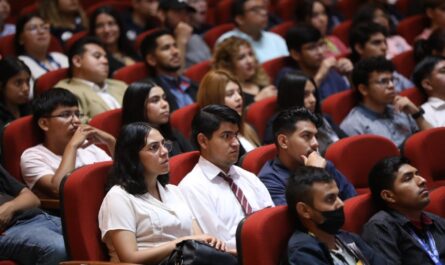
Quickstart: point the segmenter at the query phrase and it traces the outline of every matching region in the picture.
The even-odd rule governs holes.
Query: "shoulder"
[[[184,178],[181,181],[178,186],[182,189],[200,185],[201,179],[204,179],[205,177],[203,174],[200,165],[198,164],[200,163],[196,164],[190,172],[186,174]]]
[[[111,87],[122,88],[126,88],[127,86],[128,85],[124,82],[116,79],[106,79],[106,81],[110,87],[111,89]]]
[[[285,42],[285,40],[279,35],[273,32],[267,31],[263,31],[263,33],[262,33],[267,39],[279,42]]]
[[[365,227],[376,226],[390,226],[394,225],[396,220],[395,220],[394,216],[393,216],[386,211],[384,210],[380,210],[371,217],[365,225]]]
[[[42,155],[53,154],[53,153],[42,145],[43,144],[38,144],[38,145],[28,148],[23,152],[21,156],[22,158],[30,156],[38,156]]]

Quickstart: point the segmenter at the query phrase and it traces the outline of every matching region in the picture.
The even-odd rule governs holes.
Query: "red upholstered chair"
[[[352,19],[355,13],[358,9],[360,7],[361,1],[357,0],[342,0],[336,2],[336,10],[340,10],[338,11],[343,15],[345,19]]]
[[[34,3],[32,4],[27,6],[21,9],[20,10],[19,17],[29,14],[38,12],[38,3]]]
[[[184,75],[190,78],[190,79],[198,84],[202,81],[201,80],[208,71],[210,71],[211,67],[211,62],[209,61],[203,61],[203,62],[195,64],[188,68],[184,73]]]
[[[276,106],[277,98],[276,96],[271,96],[273,97],[266,98],[260,101],[255,102],[251,104],[247,110],[246,115],[246,121],[254,127],[260,139],[263,139],[265,132],[267,123],[271,117],[272,117],[276,110]]]
[[[172,112],[170,122],[171,122],[171,126],[175,128],[181,132],[187,139],[189,139],[191,135],[191,124],[194,117],[199,110],[199,107],[197,103],[194,103],[189,105],[176,110],[176,111]]]
[[[4,261],[0,261],[0,265],[18,265],[18,264],[11,260],[2,260]]]
[[[335,124],[339,125],[348,114],[350,111],[357,103],[353,90],[349,89],[332,95],[326,98],[322,103],[322,112],[329,115],[332,119]]]
[[[410,45],[413,45],[415,39],[423,30],[423,29],[427,27],[428,23],[428,19],[426,16],[422,15],[414,15],[401,20],[397,26],[397,33],[403,37]]]
[[[273,32],[283,37],[284,38],[287,33],[289,29],[296,25],[296,24],[294,21],[290,20],[291,21],[286,21],[279,24],[273,27],[268,31]]]
[[[53,88],[56,83],[63,79],[67,78],[68,76],[68,68],[61,68],[56,70],[50,71],[46,73],[41,76],[36,80],[34,90],[35,96],[39,95],[52,88]]]
[[[275,5],[275,13],[284,21],[289,21],[294,19],[295,17],[295,10],[299,1],[295,0],[278,0]]]
[[[284,56],[286,57],[281,57],[270,60],[263,63],[262,65],[264,69],[270,78],[272,83],[274,84],[276,80],[276,78],[280,70],[288,64],[290,60],[293,60],[288,56]]]
[[[91,17],[95,10],[101,7],[106,6],[110,6],[114,9],[120,12],[122,12],[132,8],[132,6],[131,1],[125,1],[119,0],[121,1],[111,0],[107,0],[105,1],[101,1],[94,4],[90,6],[86,9],[86,13],[88,17]]]
[[[115,79],[120,80],[128,84],[130,84],[136,81],[140,81],[141,80],[149,77],[151,73],[147,67],[144,62],[140,62],[124,67],[123,67],[119,69],[114,72],[113,77]]]
[[[17,15],[21,15],[21,11],[26,8],[35,4],[36,0],[21,0],[19,1],[8,1],[10,5],[11,11],[10,10],[10,15],[7,19],[8,24],[9,23],[13,23],[15,24],[17,17],[18,19]]]
[[[148,30],[143,32],[138,35],[135,41],[134,47],[135,49],[135,51],[140,52],[140,48],[142,43],[146,36],[147,36],[160,29],[156,28],[153,28],[155,29]]]
[[[363,225],[377,212],[377,209],[372,201],[371,193],[366,193],[347,199],[344,203],[345,222],[343,226],[344,230],[358,234],[362,232]]]
[[[408,97],[412,102],[418,106],[422,105],[423,103],[427,101],[427,100],[426,96],[421,93],[416,87],[411,88],[407,89],[406,89],[401,92],[400,95]]]
[[[445,218],[445,206],[444,208],[445,202],[445,186],[442,186],[430,192],[430,202],[427,207],[426,210],[442,217],[443,218]]]
[[[234,0],[220,0],[217,5],[215,10],[219,10],[216,12],[217,18],[217,24],[221,24],[230,22],[233,20],[232,17],[232,10],[234,2]]]
[[[64,42],[64,47],[67,52],[69,51],[74,44],[75,43],[80,39],[88,35],[88,32],[86,31],[79,31],[81,32],[74,33],[69,39]]]
[[[268,208],[258,211],[247,217],[239,223],[236,235],[237,249],[239,264],[248,265],[264,265],[279,264],[287,248],[287,242],[294,231],[296,221],[292,219],[287,210],[287,206],[276,206],[278,207]]]
[[[395,66],[396,70],[401,74],[410,79],[414,69],[416,62],[415,64],[413,52],[414,51],[410,50],[401,53],[393,57],[391,60]]]
[[[350,19],[342,22],[333,28],[332,34],[339,38],[345,45],[349,46],[349,33],[351,29],[352,25],[352,20]]]
[[[233,23],[226,23],[219,25],[212,28],[206,32],[204,33],[203,38],[206,43],[211,50],[213,50],[216,43],[216,42],[220,36],[229,31],[235,28],[235,24]]]
[[[270,145],[266,145],[258,147],[247,153],[246,153],[242,159],[241,164],[242,168],[255,174],[256,175],[258,174],[263,166],[268,160],[272,160],[276,156],[277,152],[275,144],[268,144]]]
[[[13,56],[17,56],[14,46],[14,40],[15,34],[10,35],[6,36],[0,38],[0,54],[4,55],[5,57],[6,55]],[[53,36],[51,36],[50,44],[48,50],[50,52],[59,52],[63,53],[63,49],[61,45],[57,39]]]
[[[116,138],[118,137],[120,130],[122,126],[122,109],[120,108],[118,109],[117,109],[106,111],[95,116],[89,121],[89,124],[94,127],[104,131],[110,134]],[[97,145],[100,147],[108,153],[110,153],[109,152],[108,148],[104,145]]]
[[[178,185],[183,178],[190,172],[197,163],[199,159],[200,155],[200,151],[192,151],[184,153],[171,157],[169,162],[170,166],[169,179],[169,183],[174,185]]]
[[[344,138],[330,145],[327,150],[325,155],[326,159],[331,160],[339,171],[343,173],[354,186],[358,193],[364,193],[368,191],[368,175],[373,166],[382,159],[386,157],[400,155],[399,151],[392,141],[386,138],[376,135],[358,135]]]
[[[436,187],[445,185],[445,166],[443,152],[445,149],[445,127],[438,128],[434,128],[419,132],[413,135],[407,139],[404,145],[404,154],[419,171],[420,175],[424,177],[427,180],[430,187]]]

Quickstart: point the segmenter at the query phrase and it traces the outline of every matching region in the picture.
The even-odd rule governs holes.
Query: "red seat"
[[[174,185],[178,185],[183,178],[189,173],[198,162],[200,155],[200,151],[192,151],[184,153],[171,157],[169,163],[170,167],[169,178],[169,183]]]
[[[416,64],[414,60],[413,50],[409,50],[401,53],[393,57],[391,60],[395,66],[396,70],[401,74],[407,78],[410,79]]]
[[[217,13],[216,11],[217,17],[217,23],[219,24],[228,23],[232,21],[233,21],[232,14],[233,13],[232,11],[234,3],[234,0],[220,0],[217,5],[216,7]]]
[[[44,74],[37,79],[35,83],[35,88],[34,88],[36,96],[41,94],[50,89],[54,87],[56,83],[60,82],[59,81],[68,77],[68,68],[61,68],[59,69],[50,71]]]
[[[135,51],[140,52],[140,48],[142,43],[146,36],[147,36],[160,29],[158,28],[153,28],[155,29],[148,30],[141,33],[137,36],[134,45]]]
[[[202,81],[201,80],[205,75],[211,68],[211,62],[209,61],[203,61],[203,62],[195,64],[188,68],[184,73],[184,75],[190,78],[190,79],[198,84]]]
[[[216,42],[220,36],[229,31],[235,28],[235,24],[233,23],[226,23],[216,26],[215,26],[206,32],[204,33],[203,38],[206,43],[211,50],[213,50],[216,43]]]
[[[355,97],[353,90],[349,89],[341,92],[336,93],[327,97],[322,103],[322,112],[330,116],[335,124],[339,125],[343,120],[349,113],[351,109],[357,105],[357,100]]]
[[[398,149],[391,140],[381,136],[365,134],[344,138],[330,145],[327,150],[325,155],[326,159],[331,160],[339,171],[344,174],[356,189],[359,194],[364,193],[369,191],[368,186],[368,175],[373,166],[379,161],[386,157],[393,156],[399,156],[400,154]]]
[[[117,1],[110,0],[106,1],[101,1],[91,5],[87,8],[86,9],[86,13],[88,17],[91,17],[96,10],[97,9],[105,6],[109,6],[119,12],[123,12],[132,8],[132,6],[131,1],[121,1],[123,0]]]
[[[414,42],[416,37],[426,28],[429,22],[427,21],[429,21],[427,17],[423,15],[414,15],[401,20],[397,26],[397,33],[403,37],[411,46]]]
[[[252,103],[249,107],[246,112],[246,121],[254,127],[261,140],[262,138],[263,140],[268,120],[273,116],[276,111],[277,97],[273,95],[272,97],[266,98],[262,100]]]
[[[35,4],[36,0],[22,0],[18,1],[8,1],[10,5],[10,16],[8,17],[6,22],[15,24],[17,17],[18,19],[17,15],[21,15],[21,11],[26,8],[34,4]]]
[[[420,172],[418,173],[427,180],[430,187],[437,187],[445,184],[445,166],[443,153],[445,149],[445,127],[438,128],[434,128],[419,132],[409,137],[404,144],[404,154]]]
[[[243,265],[264,265],[279,264],[287,249],[287,243],[294,231],[296,221],[292,219],[287,210],[287,206],[276,206],[278,207],[268,208],[258,211],[247,217],[239,223],[236,234],[237,248],[238,258]]]
[[[352,20],[350,19],[342,22],[333,28],[332,34],[337,37],[347,46],[349,46],[349,33],[351,29],[352,25]]]
[[[82,38],[88,35],[88,32],[86,31],[79,31],[81,32],[74,33],[69,39],[64,42],[64,47],[67,52],[69,51],[74,44],[75,43]]]
[[[372,200],[371,193],[359,195],[358,196],[347,199],[344,203],[345,222],[343,226],[344,230],[358,234],[362,232],[363,225],[376,213],[378,209],[375,206]]]
[[[353,16],[360,6],[362,1],[356,0],[343,0],[339,1],[336,1],[336,5],[335,9],[339,11],[344,17],[346,19],[352,19]]]
[[[295,26],[297,24],[293,21],[285,21],[273,27],[268,31],[273,32],[283,37],[283,39],[286,35],[289,29]]]
[[[115,109],[103,112],[93,117],[89,122],[90,125],[106,132],[117,138],[120,132],[120,130],[122,126],[122,110],[120,107],[119,109]],[[97,145],[100,147],[104,150],[110,155],[109,152],[108,147],[104,145]]]
[[[294,19],[295,17],[295,11],[297,7],[297,5],[299,1],[295,0],[278,0],[275,5],[274,10],[275,8],[275,13],[284,21],[290,21]]]
[[[426,210],[442,217],[443,218],[445,218],[445,206],[444,208],[445,202],[445,186],[442,186],[430,192],[430,202],[426,209]]]
[[[18,265],[18,264],[11,260],[2,260],[4,261],[0,261],[0,265]]]
[[[36,13],[38,12],[38,3],[34,3],[32,4],[27,6],[20,10],[19,17],[27,15],[27,14]]]
[[[144,62],[140,62],[124,67],[123,67],[119,69],[114,72],[113,77],[115,79],[120,80],[128,84],[145,79],[146,78],[150,77],[150,72],[148,68]]]
[[[293,60],[288,56],[284,56],[286,57],[281,57],[277,58],[267,61],[262,64],[263,68],[270,78],[272,83],[274,84],[276,82],[276,78],[280,70],[287,65],[290,60]]]
[[[412,102],[418,106],[422,105],[423,103],[427,101],[427,100],[426,96],[421,93],[416,87],[411,88],[407,89],[406,89],[401,92],[400,95],[408,97]]]
[[[172,112],[170,122],[172,127],[176,128],[179,132],[181,132],[188,140],[191,136],[191,124],[194,117],[199,110],[199,107],[197,103],[192,103],[194,104],[191,104],[176,110],[176,111]]]
[[[268,144],[270,145],[266,145],[258,147],[247,153],[246,153],[242,159],[241,164],[242,168],[255,174],[257,176],[261,169],[268,160],[272,160],[276,156],[277,152],[275,144]]]
[[[16,51],[15,53],[14,42],[15,34],[11,34],[13,35],[8,35],[0,38],[0,53],[4,56],[17,56]],[[57,39],[53,36],[51,36],[51,38],[50,43],[48,48],[48,52],[59,52],[63,53],[64,51],[61,45]]]

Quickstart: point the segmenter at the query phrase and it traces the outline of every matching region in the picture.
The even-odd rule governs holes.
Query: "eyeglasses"
[[[148,145],[147,150],[152,153],[154,154],[158,152],[162,146],[167,149],[168,153],[169,152],[171,151],[173,146],[173,142],[169,140],[166,140],[162,142],[155,142]]]
[[[393,86],[397,86],[399,79],[396,77],[392,77],[390,78],[384,78],[377,80],[369,82],[372,83],[382,86],[387,87],[389,87],[392,82]]]
[[[34,34],[38,32],[39,29],[43,31],[49,31],[50,29],[50,24],[46,23],[44,24],[39,24],[41,25],[35,24],[33,24],[26,28],[25,29],[25,30],[30,32]]]
[[[86,116],[85,115],[85,114],[78,112],[80,111],[69,112],[71,111],[67,111],[56,115],[49,115],[44,117],[49,118],[60,118],[66,120],[73,118],[74,116],[80,119],[81,119]]]

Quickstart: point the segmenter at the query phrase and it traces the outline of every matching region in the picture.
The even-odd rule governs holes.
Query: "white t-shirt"
[[[62,156],[57,155],[41,144],[40,144],[33,147],[26,149],[21,156],[20,163],[22,175],[28,187],[32,189],[38,180],[43,176],[56,174],[55,173],[61,162]],[[104,161],[110,161],[111,157],[106,152],[94,145],[91,145],[85,148],[79,148],[76,153],[76,158],[75,169],[86,165]]]
[[[425,113],[423,117],[434,127],[445,127],[445,101],[439,98],[433,97],[429,97],[427,102],[422,105],[423,110],[424,109]]]
[[[156,247],[181,237],[193,235],[192,224],[193,217],[186,203],[184,198],[177,187],[173,185],[166,185],[164,188],[158,181],[158,188],[161,202],[148,193],[137,196],[128,193],[120,186],[116,185],[112,187],[103,200],[99,213],[98,220],[102,238],[108,247],[111,260],[117,262],[119,259],[108,237],[106,236],[108,231],[117,230],[127,230],[133,232],[136,238],[138,250]]]

